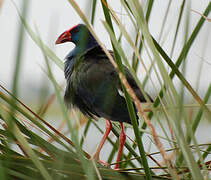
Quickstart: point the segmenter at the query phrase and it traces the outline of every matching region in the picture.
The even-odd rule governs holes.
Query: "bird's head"
[[[86,46],[91,46],[97,43],[95,39],[91,34],[88,29],[84,24],[79,24],[77,25],[76,25],[62,33],[58,38],[55,43],[58,44],[64,43],[67,42],[71,42],[75,44],[76,46],[80,45],[81,46],[88,47]]]

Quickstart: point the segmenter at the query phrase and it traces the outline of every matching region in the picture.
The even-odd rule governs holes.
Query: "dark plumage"
[[[79,108],[82,113],[93,118],[94,117],[103,117],[108,120],[117,121],[121,123],[122,131],[123,136],[125,136],[123,127],[122,122],[131,123],[125,99],[124,98],[121,93],[122,89],[119,77],[113,66],[110,62],[108,58],[95,39],[91,34],[85,25],[79,24],[70,29],[66,31],[57,39],[56,44],[64,43],[69,41],[74,43],[77,46],[67,55],[65,63],[65,77],[67,80],[67,87],[66,87],[64,99],[68,107],[72,107],[71,106]],[[126,77],[128,82],[133,89],[137,96],[141,102],[146,102],[145,98],[139,89],[137,85],[132,76],[126,67],[124,67],[126,73]],[[108,130],[107,135],[105,132],[104,139],[105,139],[110,131],[111,125],[110,121],[106,122],[108,126],[106,129]],[[103,145],[104,141],[102,140],[100,144]],[[99,152],[96,152],[97,156],[99,156]],[[123,142],[126,138],[123,137]],[[117,154],[120,156],[121,152]],[[111,55],[114,54],[110,51]],[[118,168],[118,164],[117,166],[114,168]],[[152,99],[149,97],[150,101]],[[101,146],[98,150],[102,148]]]

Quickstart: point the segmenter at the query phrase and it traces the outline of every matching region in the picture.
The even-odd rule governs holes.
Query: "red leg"
[[[119,138],[119,147],[117,156],[116,163],[114,169],[118,169],[119,165],[118,163],[119,163],[121,156],[124,144],[125,144],[126,136],[124,131],[124,127],[123,123],[120,123],[121,127],[121,130]]]
[[[107,165],[105,162],[99,160],[99,155],[102,148],[105,142],[105,141],[109,134],[111,130],[112,125],[110,121],[105,119],[105,129],[106,129],[104,134],[94,154],[92,157],[92,158],[102,164]]]

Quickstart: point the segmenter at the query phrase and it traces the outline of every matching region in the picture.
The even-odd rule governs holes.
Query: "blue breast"
[[[94,41],[88,41],[88,42],[85,47],[81,48],[80,46],[77,46],[71,51],[69,53],[65,58],[64,66],[64,70],[65,78],[68,80],[70,77],[72,73],[76,60],[86,53],[88,51],[99,45],[96,41],[92,40]]]

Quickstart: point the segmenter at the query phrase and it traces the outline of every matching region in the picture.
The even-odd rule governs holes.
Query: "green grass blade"
[[[53,139],[64,147],[68,150],[70,150],[70,148],[61,141],[60,142],[59,138],[52,133],[47,129],[39,122],[27,112],[22,108],[18,106],[16,106],[16,111],[18,111],[19,112],[29,120],[32,122],[42,130],[46,133],[50,135]],[[0,97],[6,102],[11,105],[13,105],[13,104],[12,100],[1,92],[0,93]],[[43,121],[41,122],[46,122],[43,119],[38,116],[35,116],[39,119]],[[55,131],[55,130],[52,126],[51,129]],[[35,113],[32,114],[35,115]],[[32,112],[34,111],[29,111]],[[64,139],[63,136],[62,138]]]
[[[167,55],[165,52],[156,41],[156,40],[152,39],[154,40],[154,43],[157,49],[166,62],[172,69],[177,76],[181,81],[186,88],[187,88],[194,98],[206,111],[209,116],[210,117],[211,117],[211,113],[209,109],[205,104],[203,101],[198,95],[192,87],[184,77],[181,72],[180,72],[176,66]]]
[[[91,124],[91,120],[89,117],[87,122],[86,123],[86,127],[85,125],[84,131],[81,138],[80,143],[81,148],[82,147],[84,142],[84,138],[86,137],[88,131]]]
[[[96,13],[96,8],[97,0],[93,0],[92,7],[91,21],[92,26],[94,23],[94,21]]]
[[[199,21],[198,21],[187,42],[183,47],[181,52],[175,64],[177,68],[180,67],[181,64],[183,59],[186,57],[189,50],[198,34],[203,25],[205,21],[205,20],[202,16]],[[152,106],[156,107],[160,104],[160,100],[159,97],[162,98],[163,98],[164,92],[163,94],[163,90],[161,90],[158,95],[154,102],[154,105]],[[211,3],[209,3],[204,12],[203,15],[206,16],[208,15],[211,9]],[[175,72],[172,70],[169,75],[170,78],[173,79],[175,75]],[[150,120],[154,112],[150,112],[148,116]],[[146,128],[146,124],[144,123],[142,127],[144,129]]]
[[[203,154],[202,157],[204,159],[210,154],[211,150],[211,145],[209,145]],[[200,164],[201,163],[200,160],[200,159],[196,162]]]
[[[6,168],[3,166],[1,160],[0,162],[0,179],[4,180],[8,179],[6,177]]]
[[[170,55],[170,57],[172,57],[175,47],[176,42],[178,35],[179,28],[181,24],[181,19],[184,12],[184,8],[186,0],[183,0],[181,5],[179,14],[177,22],[176,29],[174,35],[174,37],[171,50]]]
[[[178,68],[185,57],[186,57],[190,49],[190,48],[192,45],[197,36],[203,25],[205,21],[205,20],[202,16],[199,21],[197,23],[187,42],[183,47],[181,52],[175,64]],[[204,16],[208,16],[209,12],[210,14],[211,8],[211,2],[209,2],[203,14]],[[173,70],[170,74],[170,77],[172,77],[176,74],[175,73]]]
[[[198,112],[192,124],[192,130],[194,134],[198,126],[202,116],[204,109],[201,107]],[[210,84],[203,100],[204,103],[206,104],[208,101],[211,95],[211,84]],[[187,136],[187,142],[190,143],[190,138],[191,137]]]
[[[15,55],[15,66],[13,77],[13,84],[12,91],[15,96],[19,95],[18,94],[18,87],[19,77],[20,69],[22,64],[21,60],[22,60],[23,49],[24,43],[24,34],[25,34],[23,25],[20,22],[18,29],[18,35],[17,43],[16,47],[17,47]],[[27,15],[29,5],[29,1],[25,0],[24,0],[22,4],[23,7],[22,8],[21,16],[24,17],[28,16]]]
[[[195,134],[195,133],[200,121],[202,120],[202,115],[204,111],[204,108],[202,107],[201,106],[197,113],[194,120],[193,121],[192,125],[191,126],[192,130],[191,133],[194,134]],[[211,94],[211,84],[208,88],[208,89],[203,100],[204,103],[206,104],[208,101]],[[181,153],[177,158],[177,165],[181,164],[183,160],[183,157]],[[186,139],[187,143],[190,143],[191,141],[191,136],[190,134],[186,134]],[[206,152],[202,155],[203,157],[207,155],[207,153]],[[205,153],[206,155],[204,155]]]
[[[55,54],[47,45],[43,44],[43,43],[40,38],[36,34],[30,27],[27,23],[24,18],[20,13],[15,3],[13,2],[14,5],[22,22],[22,23],[24,26],[26,30],[32,39],[38,46],[38,47],[43,48],[46,53],[46,54],[57,66],[63,70],[64,66],[63,62],[58,58]]]
[[[37,168],[38,168],[44,179],[49,180],[51,180],[52,179],[47,171],[44,167],[42,163],[41,163],[36,155],[29,145],[25,138],[22,135],[20,131],[16,125],[13,125],[13,129],[11,130],[16,138],[17,138],[18,141],[22,146],[24,150],[33,162]],[[8,115],[10,114],[7,114],[0,109],[0,113],[3,117],[4,119],[8,119]]]

